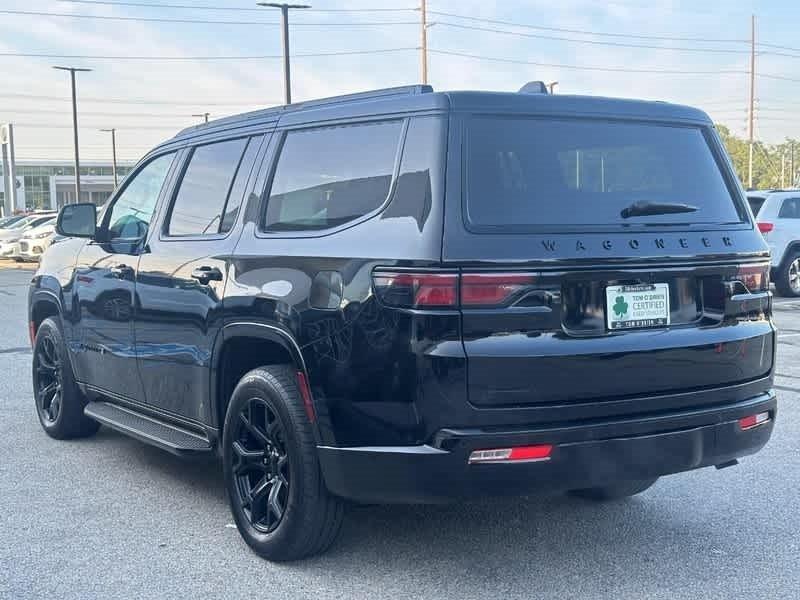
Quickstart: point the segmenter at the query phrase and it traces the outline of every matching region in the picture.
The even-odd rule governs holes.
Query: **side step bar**
[[[95,401],[87,404],[84,410],[85,415],[107,426],[137,439],[165,450],[179,456],[192,455],[211,451],[213,447],[206,436],[172,425],[123,407],[102,401]]]

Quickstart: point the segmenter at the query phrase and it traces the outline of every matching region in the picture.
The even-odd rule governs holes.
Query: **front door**
[[[237,227],[239,208],[249,188],[248,180],[263,140],[261,135],[198,145],[189,152],[179,180],[164,207],[159,223],[148,241],[148,251],[142,254],[136,278],[137,304],[135,327],[136,350],[147,402],[154,407],[201,423],[207,419],[212,348],[222,326],[222,300],[231,259],[240,231]]]
[[[133,323],[135,308],[135,281],[139,260],[152,216],[175,157],[174,152],[154,158],[128,178],[105,212],[95,241],[87,243],[78,256],[73,289],[76,311],[70,344],[73,354],[77,379],[103,391],[140,402],[145,399],[136,361],[135,342]]]

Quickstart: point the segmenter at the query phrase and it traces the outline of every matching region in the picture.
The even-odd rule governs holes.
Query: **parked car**
[[[1,231],[10,227],[15,223],[23,219],[28,215],[22,214],[17,214],[19,215],[14,215],[0,219],[0,231]]]
[[[30,215],[14,223],[6,229],[0,230],[0,257],[10,258],[18,254],[19,249],[18,246],[20,239],[28,229],[36,227],[54,219],[56,213],[50,213],[46,214],[36,214]]]
[[[780,295],[790,297],[800,297],[800,189],[778,190],[767,193],[757,217],[758,227],[770,247],[771,253],[771,276]]]
[[[449,92],[416,85],[262,110],[190,128],[149,152],[115,192],[99,225],[90,203],[64,207],[57,230],[68,238],[45,253],[29,290],[35,405],[44,432],[57,439],[92,435],[103,424],[176,454],[220,453],[234,522],[254,552],[275,561],[317,554],[331,545],[340,528],[345,503],[420,503],[559,490],[595,500],[622,498],[647,490],[662,475],[710,466],[727,467],[764,446],[772,433],[777,407],[772,381],[776,337],[771,315],[768,247],[758,231],[710,118],[698,109],[664,103],[535,93]]]
[[[32,261],[38,261],[45,250],[50,244],[52,239],[55,234],[55,228],[56,216],[54,215],[46,221],[35,227],[31,227],[24,231],[18,242],[16,252],[12,256],[17,262]]]
[[[757,190],[747,191],[747,199],[754,217],[757,217],[760,210],[765,201],[767,196],[770,192],[770,190],[761,191]]]

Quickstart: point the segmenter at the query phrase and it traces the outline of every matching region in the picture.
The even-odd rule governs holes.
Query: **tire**
[[[331,546],[340,530],[343,518],[343,502],[329,493],[325,485],[318,461],[314,434],[296,383],[296,368],[286,365],[256,368],[244,376],[234,390],[226,414],[223,436],[223,456],[224,476],[232,513],[240,534],[255,553],[271,561],[297,560],[323,552]]]
[[[800,252],[794,252],[785,259],[778,268],[775,281],[776,289],[781,296],[788,297],[800,297]]]
[[[619,482],[611,485],[570,491],[569,494],[582,498],[595,501],[608,501],[621,499],[633,496],[642,492],[654,485],[658,478],[642,480],[631,480]]]
[[[99,428],[99,423],[85,416],[83,411],[88,401],[77,386],[58,321],[53,318],[47,318],[40,325],[34,342],[32,368],[33,387],[37,412],[41,426],[50,437],[57,439],[66,439],[87,437],[96,433]]]

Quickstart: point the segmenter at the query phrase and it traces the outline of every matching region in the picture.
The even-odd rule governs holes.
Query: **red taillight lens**
[[[431,273],[378,272],[373,275],[374,287],[382,302],[390,306],[409,308],[443,308],[456,307],[458,303],[458,275],[454,273],[435,274]]]
[[[508,273],[503,273],[493,274],[463,274],[461,280],[461,305],[466,306],[497,306],[503,304],[514,295],[535,282],[535,276],[526,274]]]
[[[771,232],[774,228],[774,224],[767,222],[759,222],[758,221],[757,226],[760,232],[763,234]]]
[[[737,279],[743,283],[750,293],[769,290],[769,265],[739,266],[737,275]]]

